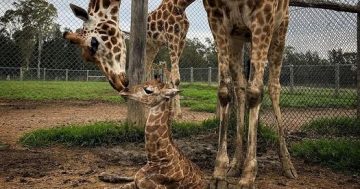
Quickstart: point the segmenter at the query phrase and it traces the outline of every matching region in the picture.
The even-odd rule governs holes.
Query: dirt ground
[[[17,144],[19,137],[26,132],[40,128],[46,128],[75,123],[83,123],[101,121],[120,121],[125,119],[127,111],[124,105],[99,102],[59,102],[55,101],[47,102],[9,101],[0,101],[0,189],[45,188],[100,188],[121,186],[117,184],[112,184],[101,182],[98,178],[101,172],[112,173],[131,177],[146,161],[143,143],[131,143],[114,146],[90,148],[56,146],[44,148],[35,148],[29,149]],[[299,159],[293,159],[300,178],[293,180],[281,176],[280,165],[276,153],[272,150],[264,151],[258,154],[259,163],[258,176],[256,182],[257,188],[271,189],[282,188],[299,188],[303,189],[312,188],[360,188],[360,176],[340,173],[317,165],[310,165]],[[190,159],[200,166],[210,179],[215,157],[217,141],[216,132],[211,134],[196,136],[183,139],[176,139],[175,142]],[[184,109],[184,120],[200,121],[214,116],[213,114],[194,112]]]

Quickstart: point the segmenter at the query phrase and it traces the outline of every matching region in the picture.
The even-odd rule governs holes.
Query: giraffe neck
[[[150,109],[147,121],[145,128],[145,143],[148,159],[148,161],[153,163],[160,162],[168,161],[172,158],[167,154],[170,152],[174,153],[176,150],[173,143],[171,135],[172,135],[170,125],[169,119],[170,115],[170,102],[171,101],[167,100],[154,107]]]
[[[180,9],[184,10],[196,0],[163,0],[162,4],[168,4],[173,5]]]
[[[120,4],[121,4],[121,0],[112,0],[114,1],[108,0],[91,0],[89,4],[88,11],[91,17],[92,16],[97,16],[98,18],[102,18],[106,20],[109,19],[117,23],[119,19],[118,19]]]
[[[179,1],[174,1],[176,2],[176,6],[184,10],[196,0],[177,0]]]

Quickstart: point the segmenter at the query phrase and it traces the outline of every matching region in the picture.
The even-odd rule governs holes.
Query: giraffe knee
[[[176,79],[174,82],[175,86],[179,86],[180,84],[180,79]]]
[[[224,107],[225,106],[229,103],[231,98],[227,86],[223,85],[220,84],[218,92],[218,98],[221,105],[222,106]]]
[[[260,104],[262,100],[263,94],[263,87],[253,86],[249,86],[246,93],[247,97],[248,104],[250,108],[254,107]]]

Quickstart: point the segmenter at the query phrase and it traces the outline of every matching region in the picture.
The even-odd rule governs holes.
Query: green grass
[[[72,125],[61,127],[46,129],[41,129],[28,133],[24,135],[20,138],[20,143],[24,145],[24,146],[37,147],[47,146],[55,144],[64,144],[68,146],[94,146],[103,145],[116,144],[124,142],[135,142],[143,140],[144,136],[142,129],[138,129],[129,125],[125,123],[124,124],[113,122],[99,122],[94,124],[82,125]]]
[[[190,135],[195,135],[211,131],[218,128],[219,122],[217,119],[209,119],[200,123],[194,122],[174,122],[172,128],[174,137],[178,138],[192,136]]]
[[[187,84],[181,86],[181,91],[182,89],[181,95],[183,98],[181,101],[181,105],[185,107],[190,107],[191,110],[196,111],[208,112],[213,113],[216,111],[217,95],[217,87],[215,86],[204,85],[198,84]]]
[[[321,118],[314,120],[307,124],[302,127],[303,132],[319,135],[343,137],[348,136],[359,137],[360,135],[360,121],[355,118],[345,117],[334,117],[330,118]]]
[[[25,146],[34,147],[39,147],[48,146],[56,144],[63,144],[67,146],[85,146],[92,147],[90,146],[108,145],[119,144],[127,142],[143,142],[144,138],[144,130],[142,129],[136,128],[126,123],[112,122],[98,122],[93,124],[71,125],[46,129],[39,129],[23,135],[20,139],[20,143]],[[173,136],[176,138],[181,138],[212,132],[218,129],[219,120],[215,119],[211,119],[201,122],[174,122],[172,126]],[[258,130],[259,139],[264,143],[273,145],[277,139],[277,134],[270,128],[261,125]],[[234,136],[234,129],[229,131],[232,136]]]
[[[104,82],[74,82],[52,81],[0,81],[0,99],[23,100],[32,100],[36,101],[49,100],[97,100],[115,102],[122,102],[124,101],[112,88],[108,83]]]
[[[36,147],[49,146],[55,144],[63,144],[69,146],[93,146],[119,144],[126,142],[143,142],[144,138],[144,130],[131,126],[126,123],[110,122],[98,122],[93,124],[77,125],[72,125],[47,129],[41,129],[28,133],[27,133],[20,138],[20,143],[25,146]],[[174,136],[180,138],[202,133],[217,127],[218,120],[206,120],[201,123],[174,123],[172,128]]]
[[[304,108],[312,107],[315,108],[327,107],[331,107],[338,108],[336,107],[348,108],[356,106],[356,96],[355,90],[340,90],[338,96],[334,95],[334,89],[318,88],[308,88],[306,89],[299,89],[292,93],[287,90],[282,90],[280,104],[281,107]],[[267,90],[264,99],[264,103],[263,103],[265,107],[271,107],[271,103]]]
[[[336,138],[338,139],[326,139],[306,140],[296,143],[291,146],[291,155],[302,158],[306,161],[309,162],[327,166],[337,170],[360,172],[360,141],[342,139]]]
[[[0,99],[33,100],[97,100],[115,102],[125,102],[110,86],[107,82],[80,82],[48,81],[0,81]],[[355,91],[350,89],[348,90],[343,89],[339,91],[339,96],[335,98],[333,89],[309,88],[295,88],[295,93],[290,93],[285,87],[282,92],[281,101],[280,103],[281,107],[306,108],[311,107],[315,108],[318,107],[350,108],[355,107],[356,101],[356,95]],[[217,96],[217,86],[197,83],[193,84],[182,84],[181,87],[182,92],[181,95],[183,98],[181,101],[182,106],[187,107],[194,111],[212,112],[212,113],[216,111]],[[263,104],[264,108],[272,106],[266,91],[265,93]]]

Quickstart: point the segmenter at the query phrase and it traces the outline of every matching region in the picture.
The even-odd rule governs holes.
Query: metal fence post
[[[194,81],[193,71],[193,67],[191,67],[190,70],[190,83],[192,84]]]
[[[294,91],[294,65],[291,64],[289,67],[290,69],[290,92],[293,93]]]
[[[20,80],[23,81],[23,69],[24,68],[20,67]]]
[[[86,70],[86,81],[89,81],[89,70]]]
[[[213,68],[209,67],[208,70],[208,85],[212,85],[211,84],[212,70],[211,69]]]
[[[43,79],[45,82],[46,78],[46,68],[44,68],[43,71],[44,71],[43,75]]]
[[[337,97],[339,95],[340,81],[340,65],[341,64],[337,63],[335,65],[335,91],[334,95]]]
[[[69,69],[66,69],[66,73],[65,80],[68,81],[68,75]]]

